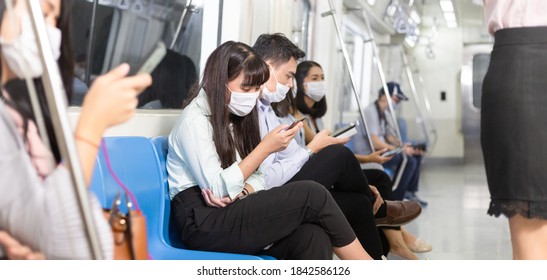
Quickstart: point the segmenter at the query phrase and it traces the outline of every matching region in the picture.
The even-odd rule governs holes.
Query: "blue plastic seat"
[[[169,237],[169,226],[170,204],[165,166],[165,160],[167,141],[166,137],[154,139],[143,137],[130,136],[128,137],[108,137],[104,138],[109,157],[113,170],[120,179],[134,194],[140,207],[147,219],[147,233],[149,254],[152,259],[203,260],[260,260],[264,258],[258,256],[193,250],[174,247]],[[107,170],[104,155],[101,150],[98,157],[91,184],[91,190],[97,195],[102,206],[109,209],[117,191],[124,192]]]

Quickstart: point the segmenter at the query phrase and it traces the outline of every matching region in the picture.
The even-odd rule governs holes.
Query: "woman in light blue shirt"
[[[167,165],[172,206],[173,222],[186,246],[191,249],[250,254],[267,254],[280,259],[331,259],[333,251],[340,259],[371,259],[362,247],[344,216],[326,189],[317,183],[310,181],[295,182],[284,187],[265,191],[265,181],[258,167],[269,154],[285,148],[302,125],[287,130],[286,124],[276,128],[261,141],[256,108],[256,103],[261,87],[269,78],[268,66],[248,45],[230,41],[219,46],[208,58],[199,91],[192,94],[191,101],[184,109],[169,137]]]

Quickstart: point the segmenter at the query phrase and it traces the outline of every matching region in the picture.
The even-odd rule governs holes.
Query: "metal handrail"
[[[344,59],[345,65],[346,65],[352,88],[356,101],[358,107],[359,113],[361,119],[367,136],[371,151],[375,151],[371,140],[369,131],[361,106],[360,98],[359,97],[356,86],[352,68],[348,53],[339,25],[332,0],[329,1],[330,10],[321,14],[322,17],[328,16],[332,16],[337,35]]]
[[[413,75],[409,65],[407,56],[403,46],[399,44],[399,47],[405,70],[412,94],[414,98],[414,102],[416,106],[417,112],[419,116],[420,122],[425,138],[426,143],[428,144],[430,143],[429,134],[425,125],[424,118],[421,108],[418,103],[418,99],[419,100],[415,84]]]
[[[188,1],[184,7],[183,11],[180,18],[175,32],[173,36],[173,38],[169,46],[169,49],[173,49],[175,45],[179,38],[183,28],[184,23],[184,19],[186,18],[188,11],[192,11],[192,0],[188,0]]]
[[[92,13],[90,22],[90,26],[88,42],[87,51],[87,60],[85,74],[85,84],[89,87],[91,82],[90,79],[93,60],[93,52],[95,40],[94,38],[95,36],[95,25],[97,9],[98,4],[98,0],[93,0]]]
[[[52,54],[41,7],[40,1],[27,0],[34,33],[39,50],[40,58],[44,70],[42,77],[47,103],[50,112],[56,139],[63,161],[63,162],[70,174],[78,202],[80,212],[83,222],[92,258],[97,259],[103,259],[102,253],[91,211],[90,202],[74,139],[71,126],[68,119],[67,110],[68,104],[64,90],[58,66]]]

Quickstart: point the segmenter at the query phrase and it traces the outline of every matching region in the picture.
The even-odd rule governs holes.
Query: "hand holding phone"
[[[304,121],[306,118],[307,117],[303,117],[299,119],[294,121],[287,129],[286,127],[286,130],[290,130],[291,129],[295,126],[300,122]]]
[[[389,150],[381,154],[382,157],[388,157],[398,154],[402,152],[404,148],[404,145],[403,147],[399,147],[395,149],[391,150]]]
[[[151,73],[163,59],[167,52],[167,49],[164,43],[160,41],[156,45],[152,51],[147,55],[145,60],[141,65],[140,67],[136,67],[133,69],[139,69],[136,71],[130,71],[130,75],[135,75],[141,73]]]

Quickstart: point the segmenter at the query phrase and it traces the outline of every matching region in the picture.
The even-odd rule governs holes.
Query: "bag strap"
[[[104,139],[105,138],[101,139],[101,146],[100,144],[104,157],[105,161],[108,171],[114,179],[119,186],[129,195],[131,201],[135,208],[135,210],[140,211],[140,207],[134,195],[129,189],[119,178],[114,171],[111,165],[110,159],[106,148],[106,143]]]

